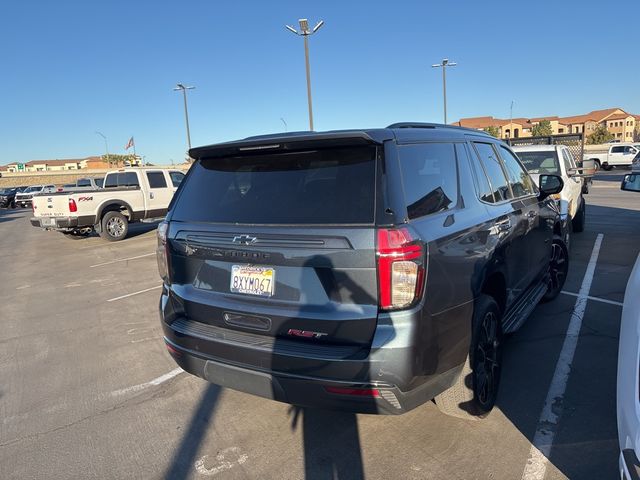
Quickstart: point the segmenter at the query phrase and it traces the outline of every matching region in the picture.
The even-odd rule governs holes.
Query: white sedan
[[[640,307],[640,254],[629,279],[625,293],[620,332],[617,385],[617,408],[618,430],[620,450],[619,464],[621,480],[640,480]],[[622,186],[622,190],[640,192],[640,174],[625,175]]]

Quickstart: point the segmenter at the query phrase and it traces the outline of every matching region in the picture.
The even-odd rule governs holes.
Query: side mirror
[[[564,183],[561,177],[556,175],[549,175],[543,174],[539,176],[539,181],[540,199],[546,198],[547,196],[560,193],[564,187]]]
[[[572,169],[567,173],[573,177],[579,177],[584,178],[593,177],[595,174],[597,169],[596,164],[594,159],[582,160],[582,164],[578,168]]]
[[[628,174],[625,175],[621,185],[621,190],[628,191],[636,192],[640,192],[640,174]]]

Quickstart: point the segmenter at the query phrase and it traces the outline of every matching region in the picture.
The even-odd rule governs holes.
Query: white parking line
[[[590,296],[585,297],[589,300],[591,300],[618,306],[623,306],[623,303],[602,298]],[[560,293],[571,296],[579,297],[579,294],[578,294],[571,292],[565,291],[563,291]]]
[[[131,257],[119,259],[114,260],[97,264],[89,266],[89,268],[93,268],[112,264],[142,258],[154,255],[157,254],[155,252]]]
[[[169,380],[174,377],[183,372],[183,370],[179,367],[148,382],[117,390],[111,392],[111,396],[120,396],[129,393],[136,392],[142,390],[151,386],[156,386],[161,384]]]
[[[601,232],[596,239],[592,252],[572,314],[565,338],[539,420],[530,451],[528,460],[522,475],[522,480],[544,480],[548,461],[560,418],[563,410],[563,401],[573,360],[575,353],[585,310],[603,237]]]
[[[130,297],[136,295],[154,290],[162,287],[162,285],[159,285],[139,291],[130,293],[128,294],[113,298],[107,300],[107,302],[111,302],[119,300]]]

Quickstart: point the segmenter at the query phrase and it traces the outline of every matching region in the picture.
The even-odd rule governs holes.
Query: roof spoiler
[[[334,132],[312,133],[288,135],[287,134],[253,137],[242,140],[192,148],[189,152],[189,156],[194,159],[207,158],[217,158],[250,153],[264,153],[303,150],[318,148],[373,145],[381,145],[384,139],[375,138],[364,131],[344,131],[342,132]]]

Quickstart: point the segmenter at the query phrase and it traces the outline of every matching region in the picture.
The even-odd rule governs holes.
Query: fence
[[[577,133],[573,134],[567,134],[533,137],[527,137],[508,139],[507,143],[511,146],[542,145],[563,145],[568,147],[574,159],[578,165],[582,164],[584,145],[584,135],[581,133]]]

